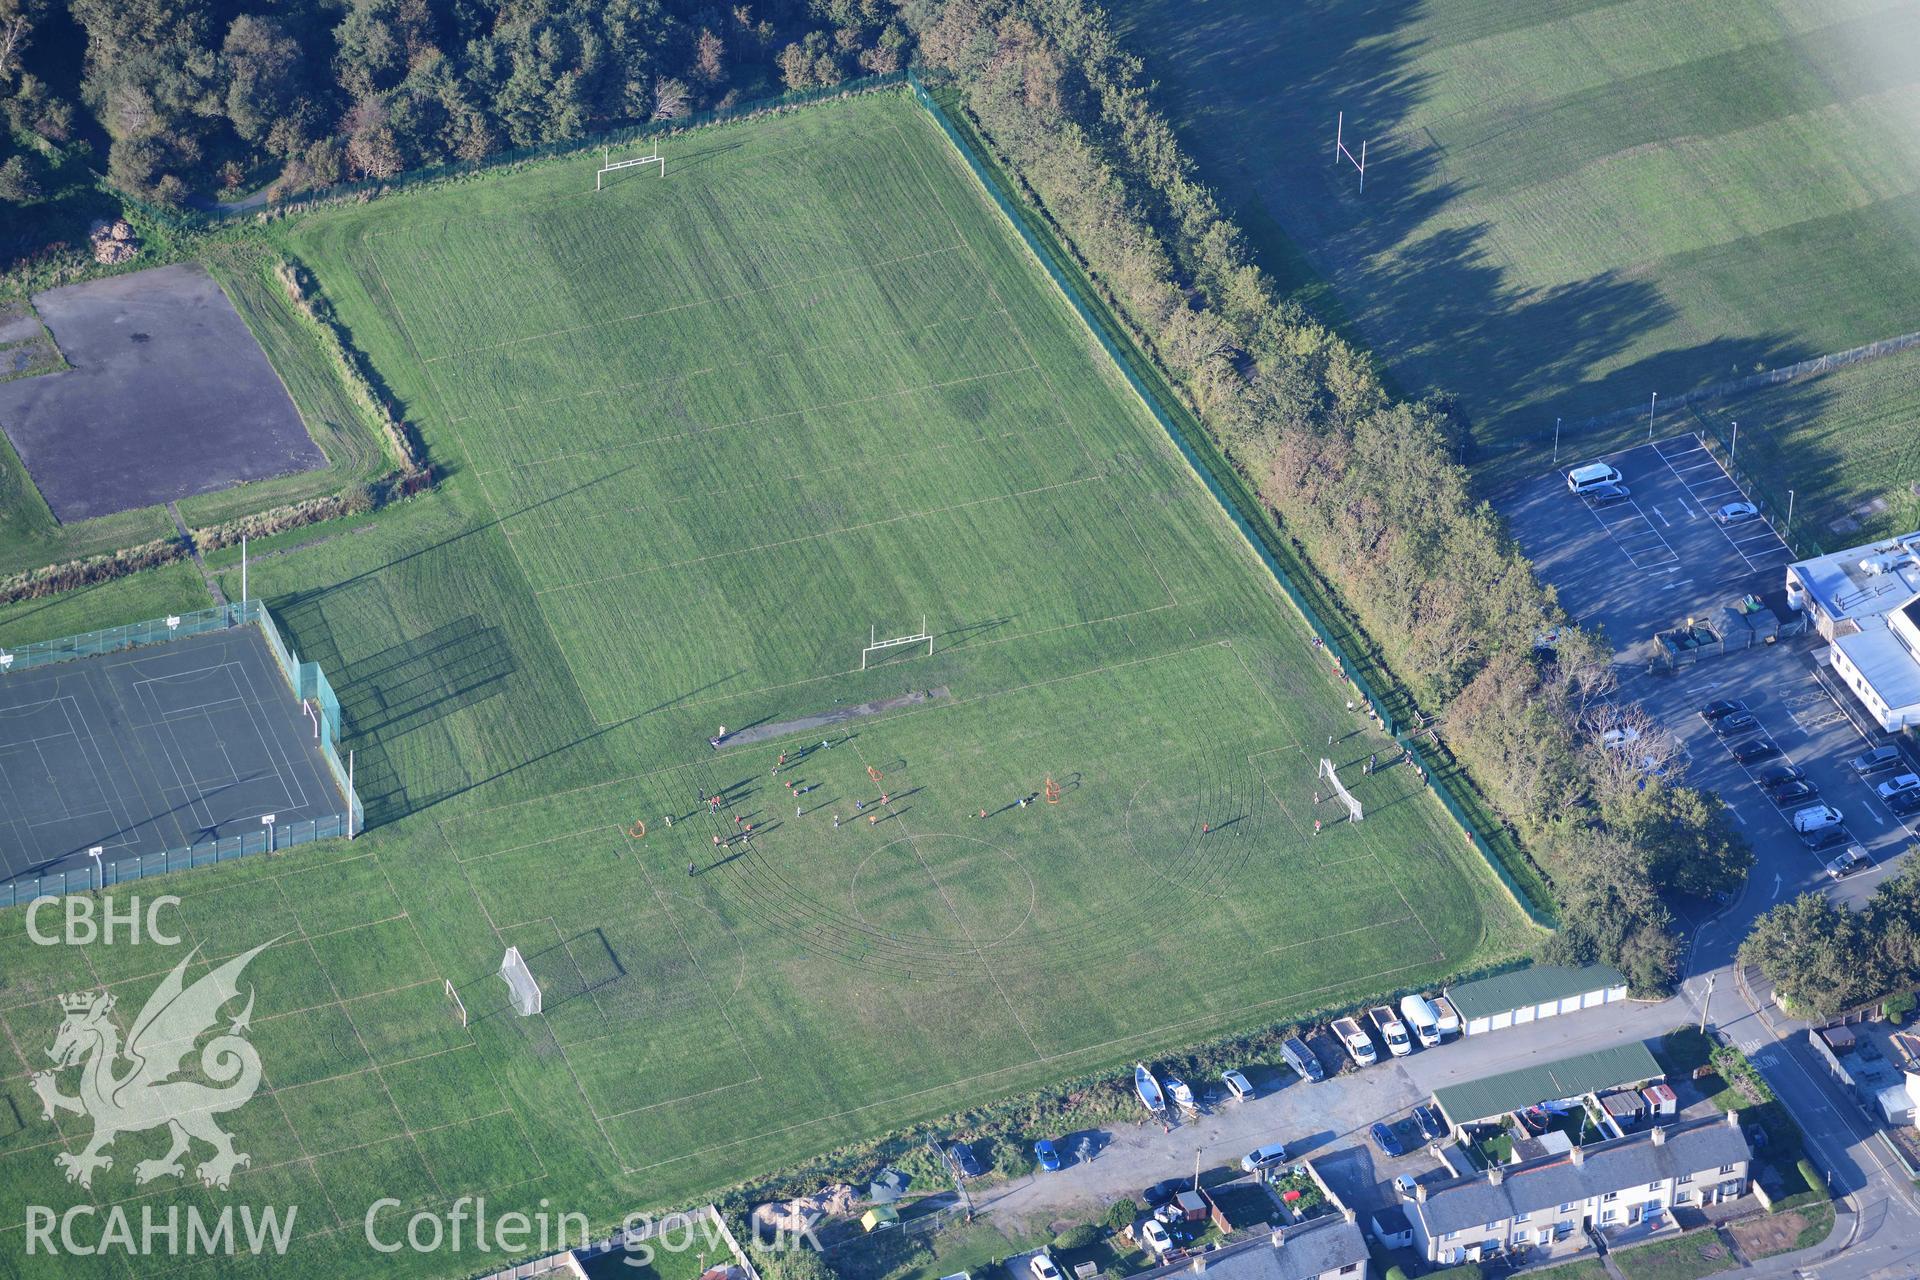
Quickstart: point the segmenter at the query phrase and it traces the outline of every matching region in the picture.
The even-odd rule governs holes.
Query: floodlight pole
[[[1653,437],[1655,409],[1657,405],[1658,394],[1656,390],[1652,395],[1650,402],[1649,419],[1649,434],[1648,438],[1650,443]]]
[[[1706,1033],[1710,1003],[1717,977],[1716,973],[1708,973],[1706,989],[1702,1004],[1700,1027],[1700,1034],[1704,1037]]]
[[[99,880],[99,886],[102,891],[105,887],[104,870],[102,860],[103,846],[93,846],[86,851],[93,860]]]
[[[355,833],[353,819],[353,802],[355,794],[354,771],[354,752],[350,749],[349,756],[348,783],[349,787],[347,822],[347,834],[350,841],[354,838]]]
[[[1556,416],[1556,421],[1553,450],[1553,464],[1557,466],[1557,458],[1562,419]]]
[[[261,824],[267,828],[269,843],[267,852],[270,854],[275,851],[275,825],[277,814],[268,814],[261,817]]]
[[[1359,166],[1360,175],[1358,193],[1364,195],[1365,172],[1368,140],[1363,138],[1362,151]]]
[[[242,543],[242,600],[243,610],[248,598],[248,560],[247,537],[243,532]]]
[[[1342,135],[1344,112],[1337,113],[1336,134],[1336,143],[1332,161],[1337,165],[1342,148]]]
[[[1789,510],[1787,516],[1785,533],[1790,537],[1795,497],[1794,490],[1789,489]]]
[[[1737,420],[1732,423],[1732,439],[1729,454],[1729,464],[1733,463],[1737,454],[1738,425]]]

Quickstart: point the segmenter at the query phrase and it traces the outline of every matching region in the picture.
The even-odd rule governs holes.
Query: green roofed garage
[[[1433,1096],[1452,1128],[1491,1121],[1509,1113],[1549,1101],[1579,1098],[1588,1094],[1638,1085],[1661,1078],[1664,1073],[1644,1043],[1638,1041],[1438,1089]]]
[[[1521,970],[1451,987],[1446,990],[1469,1036],[1627,999],[1627,981],[1621,973],[1603,964],[1578,967],[1537,965]]]

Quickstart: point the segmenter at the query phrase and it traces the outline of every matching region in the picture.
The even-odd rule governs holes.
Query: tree
[[[1678,944],[1670,929],[1670,916],[1649,880],[1642,854],[1618,835],[1595,827],[1578,827],[1556,833],[1550,844],[1562,910],[1562,928],[1545,944],[1547,958],[1561,963],[1582,964],[1603,961],[1622,970],[1635,992],[1652,994],[1669,991],[1678,962]]]
[[[1771,982],[1779,999],[1797,1013],[1810,1018],[1827,1018],[1873,997],[1881,988],[1858,916],[1822,894],[1808,893],[1774,907],[1758,918],[1739,952],[1741,959],[1759,967]]]
[[[1727,812],[1716,798],[1693,788],[1642,778],[1645,785],[1620,792],[1603,813],[1609,827],[1640,850],[1646,859],[1650,879],[1660,889],[1705,899],[1739,887],[1754,862],[1751,846],[1727,819]]]
[[[272,139],[271,150],[284,159],[305,148],[317,109],[305,96],[304,63],[299,45],[277,19],[243,14],[233,21],[221,50],[228,77],[225,99],[226,114],[237,135],[246,142],[261,143]]]
[[[0,200],[16,204],[26,204],[40,198],[42,192],[31,161],[23,154],[15,154],[0,165]]]
[[[702,28],[696,40],[692,76],[708,87],[719,85],[726,77],[724,41],[710,29]]]
[[[670,77],[662,77],[655,86],[655,100],[651,118],[656,121],[679,119],[687,114],[690,104],[690,90],[684,81]]]

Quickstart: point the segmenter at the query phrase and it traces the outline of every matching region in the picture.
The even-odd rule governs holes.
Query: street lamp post
[[[1732,439],[1729,454],[1729,463],[1731,464],[1737,455],[1738,424],[1737,420],[1732,422]]]
[[[1653,439],[1655,409],[1657,405],[1658,392],[1653,392],[1650,400],[1649,419],[1649,442]]]
[[[260,822],[267,829],[268,839],[268,853],[270,854],[275,851],[275,830],[276,814],[269,814],[261,816]]]
[[[93,846],[88,849],[88,854],[94,861],[100,889],[104,890],[105,886],[104,879],[104,870],[102,859],[104,850],[102,846]]]
[[[1553,463],[1557,466],[1558,447],[1560,435],[1562,418],[1556,416],[1556,421],[1553,452]]]
[[[1789,491],[1789,509],[1786,522],[1786,535],[1790,537],[1795,497],[1795,492],[1791,489]]]

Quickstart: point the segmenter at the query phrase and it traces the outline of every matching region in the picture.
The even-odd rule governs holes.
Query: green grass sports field
[[[1909,332],[1920,312],[1920,68],[1906,53],[1920,40],[1920,9],[1908,0],[1721,0],[1703,7],[1640,0],[1473,0],[1461,4],[1324,2],[1279,8],[1252,0],[1147,0],[1121,15],[1207,180],[1220,186],[1284,282],[1377,351],[1405,390],[1450,390],[1472,420],[1482,463],[1530,470],[1545,460],[1557,416],[1569,424],[1771,367]],[[1770,479],[1783,494],[1801,472],[1841,471],[1846,487],[1885,493],[1920,479],[1848,440],[1849,412],[1837,416]],[[1344,110],[1346,142],[1369,141],[1364,195],[1354,168],[1333,162],[1336,113]],[[1594,431],[1562,442],[1595,453],[1620,442]]]
[[[1268,577],[911,99],[887,93],[669,140],[667,176],[629,170],[596,195],[587,158],[318,213],[289,236],[451,474],[442,489],[371,524],[255,562],[251,585],[338,689],[373,830],[355,843],[173,877],[180,924],[206,964],[271,941],[250,970],[265,1088],[235,1119],[241,1200],[301,1206],[290,1258],[230,1271],[279,1277],[371,1274],[362,1218],[385,1195],[413,1210],[484,1193],[491,1207],[583,1211],[599,1226],[914,1121],[1254,1024],[1423,983],[1517,953],[1530,931],[1463,836],[1358,714]],[[0,918],[0,1119],[0,1181],[32,1203],[73,1201],[52,1157],[86,1139],[84,1121],[42,1122],[26,1079],[58,1027],[56,992],[105,983],[133,1010],[178,956],[171,948],[32,946],[15,911]],[[100,1201],[225,1203],[221,1194],[135,1186],[128,1171],[157,1136],[129,1134],[92,1194]],[[516,945],[544,990],[543,1015],[515,1017],[494,969]],[[380,1274],[467,1275],[497,1257],[378,1257]],[[1369,809],[1358,825],[1313,794],[1327,753]],[[936,637],[859,669],[868,638],[919,630]],[[32,1275],[103,1273],[57,1260]],[[461,1028],[445,980],[472,1016]]]

